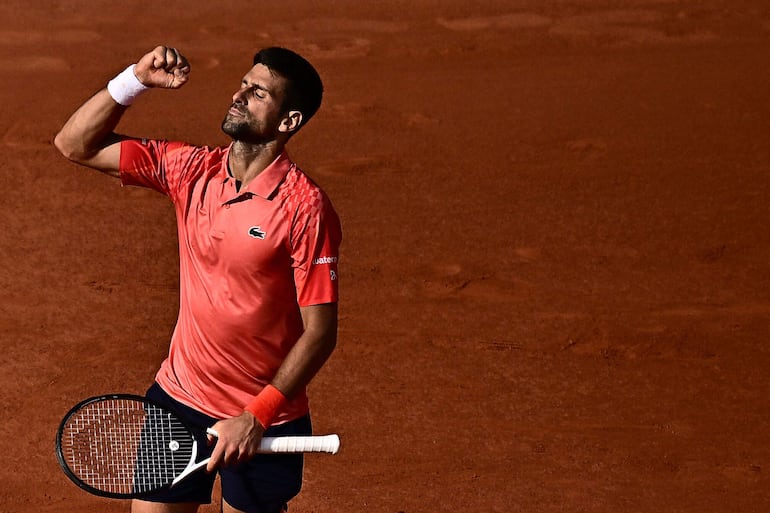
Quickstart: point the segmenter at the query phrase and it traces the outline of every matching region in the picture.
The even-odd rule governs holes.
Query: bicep
[[[88,156],[85,156],[78,160],[78,163],[98,170],[113,177],[119,178],[120,172],[121,142],[127,137],[116,134],[110,134],[104,141],[102,145]]]
[[[321,338],[332,342],[336,341],[337,326],[338,318],[338,307],[336,302],[301,307],[300,311],[303,321],[305,332],[314,334]]]
[[[94,168],[109,174],[117,175],[120,162],[120,141],[126,137],[114,133],[114,129],[120,120],[126,108],[116,103],[105,87],[89,99],[74,112],[61,128],[54,138],[54,144],[63,156],[76,163]]]

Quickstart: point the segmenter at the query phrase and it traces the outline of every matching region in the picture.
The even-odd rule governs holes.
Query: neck
[[[262,144],[250,144],[239,141],[235,141],[230,151],[228,159],[228,165],[230,172],[240,185],[239,189],[245,187],[255,178],[271,163],[278,157],[283,150],[284,145],[274,141]]]

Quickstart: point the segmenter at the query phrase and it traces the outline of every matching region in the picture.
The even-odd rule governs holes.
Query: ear
[[[283,118],[279,126],[279,132],[283,132],[288,133],[294,132],[298,129],[301,124],[303,117],[300,111],[292,110],[294,111],[289,111],[285,118]]]

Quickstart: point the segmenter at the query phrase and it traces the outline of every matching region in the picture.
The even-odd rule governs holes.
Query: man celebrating
[[[303,455],[256,455],[262,436],[308,435],[311,431],[306,386],[330,356],[337,342],[338,256],[342,230],[336,213],[327,195],[292,162],[284,145],[315,114],[321,103],[322,83],[315,69],[304,58],[285,48],[265,48],[255,55],[252,67],[244,76],[221,126],[233,140],[229,146],[215,148],[199,147],[179,142],[139,139],[113,132],[128,106],[149,88],[179,89],[189,80],[190,64],[175,48],[159,46],[110,81],[106,87],[88,100],[72,115],[55,138],[55,147],[68,159],[119,178],[123,184],[147,187],[167,195],[175,206],[180,250],[180,310],[167,356],[146,396],[171,409],[198,430],[199,446],[207,447],[206,428],[211,426],[219,435],[216,441],[208,439],[211,458],[207,473],[198,473],[171,489],[132,503],[132,513],[194,513],[200,504],[210,503],[216,469],[220,473],[224,512],[275,513],[287,510],[287,502],[299,492],[302,478]]]

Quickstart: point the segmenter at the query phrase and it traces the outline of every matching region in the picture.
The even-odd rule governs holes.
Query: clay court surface
[[[770,4],[764,1],[584,0],[438,1],[139,2],[7,0],[0,7],[0,129],[1,171],[0,323],[1,367],[0,513],[127,512],[129,503],[91,497],[66,479],[53,456],[54,436],[61,416],[81,398],[111,392],[143,393],[166,351],[178,307],[177,240],[171,204],[155,192],[121,187],[111,179],[68,163],[49,143],[70,112],[118,72],[160,42],[179,47],[192,63],[191,82],[179,92],[154,91],[138,100],[119,127],[123,133],[213,145],[228,143],[218,127],[254,51],[262,46],[285,45],[311,58],[325,79],[327,94],[320,114],[290,144],[291,155],[329,192],[344,223],[339,348],[310,388],[316,431],[340,433],[344,445],[339,455],[307,457],[306,484],[290,511],[310,513],[553,512],[770,512],[770,189]]]

